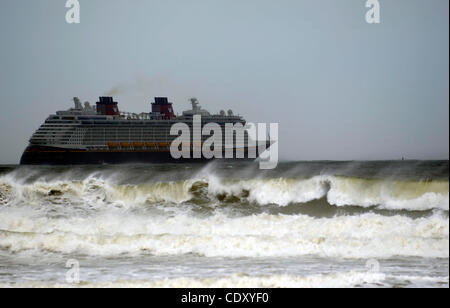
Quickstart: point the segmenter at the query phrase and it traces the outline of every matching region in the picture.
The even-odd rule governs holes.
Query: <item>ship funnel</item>
[[[97,109],[97,113],[103,115],[114,115],[119,116],[120,114],[118,107],[118,103],[113,101],[113,97],[100,97],[99,100],[96,104]]]
[[[152,113],[160,114],[162,115],[164,119],[168,119],[175,118],[175,115],[173,110],[172,103],[169,102],[167,97],[155,97],[155,101],[152,105]]]

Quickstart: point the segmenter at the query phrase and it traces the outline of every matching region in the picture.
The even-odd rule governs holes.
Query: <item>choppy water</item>
[[[398,162],[282,162],[276,170],[260,171],[257,164],[245,163],[197,165],[143,165],[51,167],[0,166],[0,287],[15,286],[112,286],[189,287],[449,287],[449,161],[405,161]],[[66,261],[74,258],[80,262],[80,285],[66,283]]]

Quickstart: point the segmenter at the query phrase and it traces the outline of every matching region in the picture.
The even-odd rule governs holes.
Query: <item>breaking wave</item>
[[[442,258],[449,258],[449,225],[448,221],[449,199],[449,179],[428,179],[424,180],[364,178],[355,176],[318,174],[305,178],[289,176],[233,178],[221,176],[213,172],[195,172],[185,168],[182,172],[172,167],[178,172],[171,175],[166,172],[132,172],[128,175],[118,171],[79,173],[76,169],[54,175],[40,170],[20,168],[0,176],[0,249],[12,253],[42,253],[99,255],[144,254],[160,256],[193,254],[208,257],[256,257],[313,256],[345,258],[390,258],[396,256]],[[359,209],[355,212],[346,212],[342,215],[322,215],[323,207],[338,209]],[[285,211],[290,209],[312,208],[313,216],[298,210]],[[133,174],[146,177],[133,180]]]
[[[339,207],[349,206],[370,207],[391,210],[424,211],[435,209],[449,211],[449,182],[441,180],[416,181],[408,180],[385,180],[335,176],[319,176],[307,179],[273,178],[244,179],[240,180],[222,179],[212,176],[205,178],[196,178],[178,181],[154,182],[139,184],[114,184],[106,179],[90,176],[83,180],[36,181],[30,184],[17,183],[10,179],[4,177],[0,179],[0,205],[16,204],[75,203],[83,203],[92,206],[110,204],[129,206],[166,202],[175,204],[186,203],[244,203],[260,205],[272,205],[285,206],[293,204],[302,204],[315,200],[326,198],[328,204]]]
[[[43,251],[59,253],[78,253],[90,255],[146,254],[161,255],[195,254],[210,257],[224,256],[231,257],[267,257],[316,255],[324,257],[374,258],[388,258],[394,256],[415,256],[449,258],[449,229],[448,218],[437,214],[427,218],[413,219],[399,215],[390,217],[376,214],[368,214],[319,219],[304,215],[277,215],[263,214],[240,217],[229,217],[223,214],[218,214],[204,218],[183,214],[179,214],[173,217],[149,215],[144,216],[122,211],[93,215],[86,217],[59,218],[36,217],[21,210],[3,211],[0,217],[0,248],[16,253],[23,251]]]

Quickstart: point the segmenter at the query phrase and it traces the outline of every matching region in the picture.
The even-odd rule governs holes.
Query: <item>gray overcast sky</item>
[[[122,111],[148,111],[153,96],[168,96],[178,112],[189,108],[188,97],[196,96],[204,108],[214,112],[230,108],[252,122],[280,122],[280,154],[283,159],[309,160],[320,159],[396,159],[403,157],[425,159],[449,158],[449,0],[381,0],[381,25],[365,23],[365,0],[163,0],[81,0],[81,23],[68,25],[65,21],[65,0],[0,0],[0,105],[0,163],[17,163],[31,135],[49,114],[73,106],[69,98],[76,96],[94,103],[100,95],[114,94]]]

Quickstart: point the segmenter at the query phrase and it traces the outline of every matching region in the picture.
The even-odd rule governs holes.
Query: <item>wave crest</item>
[[[267,205],[272,204],[280,206],[305,203],[325,197],[329,204],[340,207],[345,206],[374,207],[391,210],[423,211],[432,209],[449,210],[449,181],[403,181],[368,179],[334,176],[317,176],[307,179],[273,178],[261,178],[236,180],[222,179],[212,176],[195,179],[137,184],[114,184],[107,180],[91,176],[81,181],[73,181],[69,180],[49,182],[37,181],[30,184],[21,184],[4,178],[0,180],[0,205],[15,204],[43,204],[47,203],[58,204],[87,204],[91,206],[110,204],[115,204],[126,206],[159,203],[163,202],[177,204],[188,202],[197,204],[208,203],[250,203],[260,205]]]
[[[414,256],[448,258],[449,252],[448,238],[449,232],[448,218],[437,215],[427,218],[413,219],[402,216],[389,217],[376,214],[368,214],[318,219],[303,215],[275,215],[263,214],[234,218],[218,214],[206,218],[182,214],[172,217],[144,216],[126,212],[108,213],[78,217],[52,218],[43,217],[37,218],[22,211],[12,209],[0,215],[0,248],[15,253],[26,251],[43,251],[57,253],[78,253],[90,255],[148,254],[161,256],[170,255],[196,254],[208,257],[270,257],[316,255],[324,257],[375,258],[389,258],[395,256]]]

